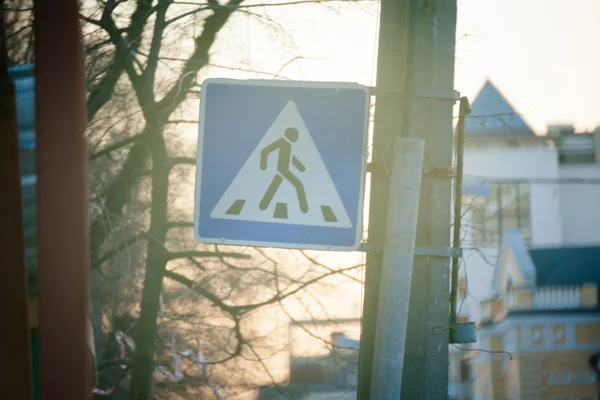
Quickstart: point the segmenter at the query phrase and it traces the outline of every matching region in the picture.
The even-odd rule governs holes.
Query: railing
[[[590,290],[584,286],[567,286],[545,287],[537,288],[533,290],[523,288],[514,290],[503,299],[493,299],[487,300],[481,303],[480,322],[491,321],[499,318],[502,319],[506,312],[516,311],[550,309],[573,309],[583,307],[594,306],[598,303],[591,304],[589,298],[596,298],[595,294],[591,297],[589,292],[584,296],[589,300],[584,300],[583,291]]]
[[[484,322],[503,319],[507,312],[531,310],[556,309],[598,308],[598,287],[594,284],[585,284],[581,286],[566,286],[544,287],[536,288],[532,290],[528,288],[517,288],[503,298],[495,298],[483,301],[480,306],[480,322]]]
[[[511,311],[516,310],[539,309],[561,309],[578,308],[581,304],[581,288],[573,286],[562,286],[558,287],[547,287],[537,288],[534,292],[521,290],[509,294],[506,304],[507,310]]]
[[[533,304],[533,308],[578,308],[580,305],[580,288],[573,286],[565,286],[561,287],[538,288],[534,293]]]

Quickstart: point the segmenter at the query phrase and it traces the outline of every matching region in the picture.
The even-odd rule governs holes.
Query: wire
[[[600,185],[600,178],[596,179],[592,178],[545,178],[541,177],[529,178],[496,178],[464,174],[465,180],[487,183],[510,184],[526,183],[533,184],[577,184],[596,185]]]
[[[470,352],[482,352],[492,354],[505,354],[509,356],[511,361],[513,360],[513,356],[511,352],[505,351],[494,351],[477,348],[472,348],[474,349],[468,348],[464,348],[453,344],[451,345],[460,350]]]
[[[466,263],[464,257],[460,257],[460,264],[459,269],[464,267],[465,275],[465,294],[462,298],[457,312],[455,318],[451,321],[449,325],[445,327],[442,326],[432,327],[431,331],[434,335],[438,335],[448,331],[458,324],[459,318],[466,300],[468,288],[468,276],[467,272]]]

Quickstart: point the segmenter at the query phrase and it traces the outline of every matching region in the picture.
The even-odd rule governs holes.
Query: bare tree
[[[312,288],[337,276],[360,283],[361,263],[340,268],[331,268],[306,255],[290,256],[257,249],[199,246],[193,241],[191,216],[177,204],[185,192],[191,193],[195,160],[180,132],[185,125],[195,121],[189,108],[198,98],[197,75],[211,65],[212,50],[219,34],[236,13],[243,13],[259,20],[279,34],[281,40],[289,40],[280,25],[264,12],[264,7],[302,3],[244,4],[244,0],[183,2],[170,0],[87,0],[82,3],[81,19],[87,57],[90,181],[91,242],[94,324],[101,383],[110,386],[125,382],[132,372],[126,395],[134,399],[151,398],[165,388],[205,392],[212,396],[215,390],[207,377],[212,376],[232,393],[248,390],[265,381],[279,381],[267,363],[271,357],[288,347],[284,334],[279,341],[270,333],[287,329],[287,321],[268,329],[259,329],[252,323],[260,312],[280,312],[286,302],[304,303]],[[32,5],[30,0],[13,0],[5,6],[10,13],[13,62],[33,62]],[[155,381],[156,366],[172,362],[173,351],[180,353],[184,376],[176,385]],[[122,354],[114,335],[121,331],[133,338],[136,347]],[[207,362],[199,366],[196,356],[180,349],[202,349]],[[278,70],[271,77],[282,77]],[[109,332],[104,341],[103,329]],[[202,367],[204,375],[196,374]],[[176,351],[170,344],[176,341]]]

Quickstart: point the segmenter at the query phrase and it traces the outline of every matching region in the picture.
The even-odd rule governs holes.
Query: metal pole
[[[8,73],[8,61],[5,37],[3,0],[0,9],[0,182],[2,194],[0,198],[0,258],[0,315],[3,327],[2,341],[7,344],[2,357],[4,367],[0,377],[0,399],[30,400],[32,395],[30,334],[28,316],[27,272],[26,268],[23,221],[23,206],[21,188],[21,181],[15,85],[10,80]]]
[[[34,4],[36,103],[36,122],[38,193],[39,302],[40,310],[40,398],[49,400],[66,399],[88,400],[91,396],[92,376],[92,357],[88,347],[89,279],[89,249],[87,159],[85,133],[86,123],[84,58],[79,23],[78,0],[57,0],[51,1],[35,0]]]
[[[394,148],[394,157],[388,208],[388,219],[386,229],[380,289],[380,293],[371,388],[371,399],[386,400],[396,400],[400,398],[410,294],[418,215],[422,171],[425,142],[419,139],[396,138]]]
[[[408,0],[381,0],[377,78],[375,94],[376,99],[373,142],[372,163],[369,170],[371,182],[368,233],[368,243],[378,246],[384,243],[388,206],[390,178],[387,172],[393,155],[392,151],[395,138],[402,135],[402,114],[406,81],[408,8]],[[383,259],[382,254],[376,251],[367,252],[365,276],[364,295],[360,344],[360,352],[358,378],[358,400],[369,400],[378,309],[380,277]]]
[[[463,175],[464,139],[465,118],[470,111],[469,99],[463,96],[460,100],[459,118],[457,126],[456,155],[456,175],[454,201],[453,245],[456,249],[461,246],[461,218]],[[460,257],[454,257],[452,261],[452,284],[450,294],[450,321],[452,325],[456,325],[458,316],[457,314],[458,286],[459,279],[458,277],[460,262]],[[454,333],[453,328],[450,333]]]
[[[405,357],[405,365],[411,365],[403,371],[402,386],[402,398],[435,400],[448,399],[448,348],[450,327],[449,318],[450,257],[443,250],[435,253],[434,249],[447,250],[450,246],[451,196],[455,172],[452,167],[453,140],[452,116],[454,103],[458,100],[458,94],[454,90],[454,57],[456,26],[456,0],[411,0],[411,49],[406,106],[404,113],[405,132],[411,137],[424,139],[426,143],[423,180],[422,184],[417,235],[417,245],[432,249],[430,256],[415,256],[409,308],[409,319]]]

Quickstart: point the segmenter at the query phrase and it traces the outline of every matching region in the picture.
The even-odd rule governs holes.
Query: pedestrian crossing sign
[[[331,250],[354,250],[358,248],[362,234],[362,225],[369,101],[368,88],[357,84],[344,83],[214,79],[207,79],[202,87],[195,199],[195,234],[197,242],[240,245]]]

